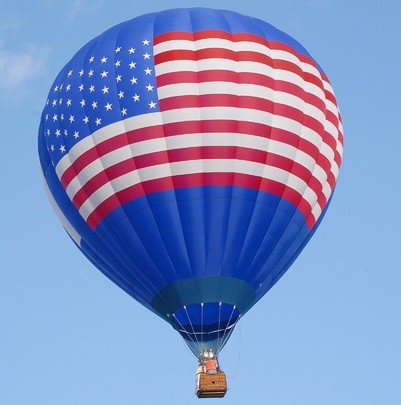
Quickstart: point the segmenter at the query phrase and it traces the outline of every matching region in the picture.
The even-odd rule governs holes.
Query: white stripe
[[[163,124],[161,114],[158,112],[154,113],[150,113],[132,117],[106,126],[94,132],[77,143],[71,148],[67,155],[62,158],[57,165],[56,172],[59,178],[60,178],[70,165],[74,163],[76,159],[96,145],[98,145],[104,141],[108,140],[119,134],[133,130]]]
[[[258,97],[276,103],[284,104],[297,109],[321,122],[325,121],[325,112],[313,105],[305,102],[302,98],[296,96],[289,93],[274,90],[263,86],[251,84],[240,84],[228,82],[204,82],[200,83],[180,83],[162,86],[157,88],[159,100],[161,100],[172,97],[192,95],[196,96],[213,94],[228,94],[236,96],[241,96]]]
[[[215,134],[189,134],[184,136],[170,137],[138,142],[128,147],[120,148],[105,155],[91,163],[75,176],[66,189],[68,195],[72,200],[76,194],[88,180],[108,167],[130,157],[153,152],[178,148],[184,148],[187,141],[189,148],[195,136],[198,140],[197,146],[207,145],[207,141]],[[228,146],[241,146],[248,147],[268,151],[274,148],[275,142],[268,139],[240,133],[235,139],[234,143],[228,143]],[[312,141],[311,135],[315,133],[307,128],[302,128],[300,124],[283,117],[273,116],[274,122],[268,123],[277,128],[282,128],[291,132],[303,134]],[[334,153],[328,145],[321,144],[321,137],[316,134],[314,143],[329,160],[332,165],[331,170],[335,177],[338,177],[339,168],[334,159]],[[74,146],[74,157],[94,146],[94,141],[98,140],[103,141],[104,133],[109,131],[102,131],[89,137]],[[294,149],[296,162],[311,170],[315,165],[314,160],[304,153]],[[186,120],[199,119],[199,109],[183,109],[185,116],[181,113],[180,120]],[[324,193],[328,199],[330,192],[326,184],[327,176],[322,168],[315,176],[323,186]],[[74,161],[69,159],[70,151],[57,165],[56,170],[60,177],[62,176],[61,165],[65,171]],[[283,143],[279,152],[290,159],[292,151],[290,146]],[[165,123],[176,121],[176,115],[166,111],[162,116]],[[214,111],[218,118],[225,118],[221,107],[218,111]],[[257,116],[264,115],[253,112],[252,121],[258,121]],[[209,119],[214,117],[202,112],[202,118]],[[126,127],[137,127],[131,119],[131,124]],[[226,118],[231,120],[232,114]],[[237,120],[241,120],[241,116],[237,116]],[[257,139],[255,146],[252,142]],[[78,151],[80,146],[84,147]]]
[[[226,70],[241,73],[253,73],[260,74],[273,79],[288,82],[296,85],[321,99],[325,98],[323,87],[316,86],[315,84],[304,81],[299,75],[290,71],[281,69],[275,69],[262,63],[249,61],[236,61],[220,58],[211,58],[196,61],[188,60],[177,60],[160,63],[155,66],[155,71],[157,76],[173,72],[189,71],[190,72],[198,72],[214,70]]]
[[[310,73],[320,78],[320,73],[316,67],[311,63],[307,63],[300,60],[295,53],[292,53],[284,50],[276,49],[272,49],[266,45],[251,41],[232,41],[220,38],[206,38],[194,41],[186,40],[168,40],[154,46],[154,55],[173,50],[183,50],[194,51],[212,48],[219,48],[231,50],[235,52],[248,51],[255,52],[270,57],[275,60],[287,61],[299,66],[301,66],[303,71]]]
[[[133,171],[117,178],[104,185],[94,192],[84,203],[79,210],[80,214],[86,220],[91,213],[105,200],[116,193],[127,188],[146,181],[174,176],[201,173],[226,173],[224,172],[252,175],[259,173],[260,177],[273,180],[286,185],[302,194],[304,198],[313,208],[317,200],[317,196],[302,179],[284,170],[264,164],[260,163],[230,159],[208,159],[206,160],[197,160],[169,163],[148,167]],[[315,214],[319,213],[320,207],[315,207],[315,212],[313,215],[317,218]]]
[[[115,132],[116,129],[124,128],[124,132],[149,125],[167,124],[176,122],[178,117],[180,122],[203,119],[204,120],[221,119],[260,123],[297,134],[306,139],[317,147],[324,156],[333,164],[333,174],[338,168],[334,161],[334,152],[327,144],[323,144],[320,135],[308,128],[303,127],[300,123],[291,119],[252,109],[242,109],[234,107],[205,107],[203,108],[192,108],[167,111],[162,114],[158,113],[147,114],[129,118],[117,127],[113,124],[96,131],[92,135],[85,138],[73,146],[69,152],[59,162],[56,167],[57,174],[60,179],[63,174],[74,162],[78,157],[96,145],[119,134],[121,132]]]
[[[51,192],[42,171],[40,171],[44,188],[47,196],[51,204],[51,205],[65,230],[75,242],[79,247],[81,242],[81,237],[72,225],[68,220],[58,205]]]
[[[176,122],[178,117],[181,122],[186,121],[199,120],[200,115],[203,120],[233,120],[263,124],[297,134],[303,138],[314,144],[327,159],[332,162],[334,157],[334,152],[329,145],[322,143],[321,135],[309,128],[305,127],[300,123],[289,118],[276,115],[262,111],[252,109],[232,107],[203,107],[201,108],[191,108],[176,110],[166,111],[162,113],[164,124]]]
[[[166,138],[160,138],[148,140],[129,145],[123,147],[108,153],[85,167],[68,185],[66,191],[69,196],[72,200],[77,192],[84,186],[86,182],[102,171],[124,160],[150,153],[195,147],[200,147],[225,146],[230,147],[234,146],[253,149],[271,153],[290,159],[308,169],[321,184],[327,199],[330,194],[331,188],[327,182],[327,174],[316,162],[310,155],[290,145],[278,141],[245,134],[213,133],[202,134],[193,134],[173,136]]]
[[[326,98],[325,101],[326,109],[333,113],[337,118],[339,117],[339,113],[338,108],[332,101]]]

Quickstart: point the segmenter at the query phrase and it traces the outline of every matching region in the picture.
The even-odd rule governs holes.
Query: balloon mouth
[[[171,324],[180,334],[195,356],[198,357],[206,349],[212,349],[216,355],[220,352],[227,342],[241,316],[241,314],[235,305],[219,302],[194,304],[180,307],[171,317]]]
[[[168,322],[177,330],[197,358],[204,349],[212,349],[214,353],[218,354],[227,342],[236,324],[240,318],[256,301],[255,290],[253,286],[241,279],[223,276],[213,276],[215,277],[194,278],[179,280],[162,288],[152,301],[152,310]]]

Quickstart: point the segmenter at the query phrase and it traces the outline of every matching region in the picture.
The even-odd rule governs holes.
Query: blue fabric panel
[[[234,187],[207,187],[203,188],[179,189],[141,197],[117,209],[106,218],[96,231],[101,239],[107,241],[107,245],[120,257],[129,253],[131,260],[144,271],[158,289],[178,280],[193,277],[206,277],[222,275],[238,277],[257,288],[259,284],[258,273],[261,265],[265,265],[268,257],[268,263],[265,267],[271,272],[281,256],[289,256],[285,249],[290,243],[297,247],[309,233],[302,215],[289,203],[282,199],[279,213],[273,209],[278,203],[279,197],[254,190]],[[281,249],[274,248],[279,242]],[[200,228],[193,228],[194,224],[198,224]],[[288,217],[292,211],[294,217]],[[198,198],[203,193],[204,199]]]

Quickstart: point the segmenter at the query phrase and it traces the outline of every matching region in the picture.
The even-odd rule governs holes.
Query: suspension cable
[[[234,305],[228,321],[227,324],[226,328],[224,330],[223,336],[221,340],[222,343],[225,339],[225,336],[228,329],[231,329],[229,325],[233,314],[235,310],[236,306]],[[218,346],[217,352],[218,354],[223,347],[223,345],[222,344]],[[218,342],[220,342],[220,339],[218,339]]]
[[[203,324],[204,314],[203,312],[204,308],[204,304],[202,301],[201,306],[201,344],[203,347]]]
[[[220,341],[220,337],[221,321],[221,310],[222,302],[219,302],[219,309],[218,326],[218,337],[217,341],[219,342]],[[220,353],[219,352],[218,348],[216,354]]]
[[[227,342],[231,335],[235,327],[239,321],[241,317],[241,315],[239,315],[235,322],[230,326],[226,328],[228,329],[225,330],[230,330],[229,334],[222,339],[222,344],[221,348],[223,348]]]
[[[186,334],[193,343],[199,347],[199,346],[198,342],[194,340],[190,333],[190,332],[187,331],[178,319],[174,313],[173,316],[176,321],[180,326],[181,327],[180,331]],[[196,335],[195,336],[196,338]]]
[[[196,343],[198,347],[199,352],[201,348],[201,346],[198,339],[197,334],[194,328],[188,312],[187,309],[188,308],[184,305],[183,307],[185,311],[189,321],[191,327],[196,340]]]

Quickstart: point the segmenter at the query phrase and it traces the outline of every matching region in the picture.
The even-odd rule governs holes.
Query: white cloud
[[[0,104],[7,103],[13,101],[20,100],[30,93],[31,89],[35,86],[35,80],[43,73],[46,61],[50,50],[42,45],[29,42],[20,37],[23,29],[23,25],[21,20],[14,16],[8,16],[0,21]]]
[[[11,92],[17,91],[22,89],[27,85],[35,78],[40,75],[44,68],[47,51],[34,45],[29,45],[25,50],[11,51],[3,47],[0,48],[0,88],[2,91]]]

